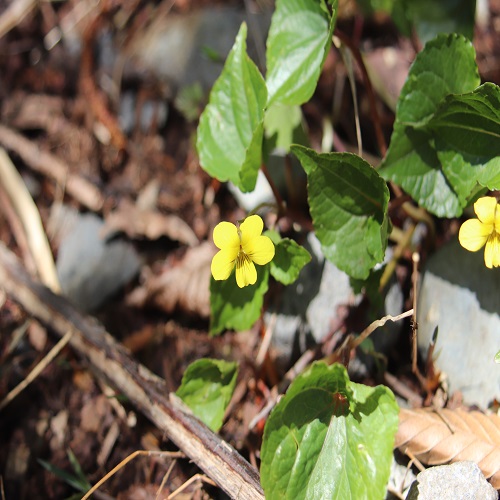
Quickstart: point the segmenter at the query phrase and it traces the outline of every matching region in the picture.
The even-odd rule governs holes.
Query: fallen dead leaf
[[[131,238],[146,238],[152,240],[165,236],[171,239],[187,245],[193,247],[200,243],[194,232],[181,218],[175,215],[169,215],[163,214],[155,209],[143,209],[127,200],[123,200],[117,209],[109,214],[105,219],[105,223],[101,233],[102,238],[108,238],[121,231]]]
[[[98,433],[102,428],[106,418],[111,412],[111,407],[106,396],[101,394],[87,401],[81,410],[81,422],[80,426],[83,431]]]
[[[57,449],[63,447],[64,444],[68,426],[68,421],[69,413],[67,409],[63,409],[50,420],[50,429],[52,433],[52,438],[50,443],[51,449]]]
[[[477,411],[468,412],[461,409],[452,410],[446,409],[437,410],[429,409],[417,409],[413,410],[401,409],[399,426],[394,445],[403,452],[409,451],[424,464],[433,465],[439,465],[467,460],[476,462],[485,476],[496,489],[500,489],[500,417],[494,414],[487,415]]]
[[[147,305],[153,305],[169,313],[178,308],[184,312],[197,314],[203,317],[208,317],[210,313],[209,293],[210,273],[210,263],[216,251],[215,247],[209,242],[205,242],[197,247],[188,250],[178,266],[167,269],[159,275],[154,275],[150,270],[143,284],[131,292],[127,298],[127,304],[131,306],[141,308]]]

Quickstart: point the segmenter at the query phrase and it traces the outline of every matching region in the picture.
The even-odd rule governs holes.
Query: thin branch
[[[388,315],[371,323],[360,335],[353,340],[350,346],[351,350],[356,348],[378,328],[383,326],[389,321],[395,322],[405,318],[413,315],[414,310],[411,309],[401,314],[396,316]]]
[[[15,388],[10,391],[0,403],[0,411],[21,393],[29,384],[35,380],[68,343],[72,335],[72,331],[68,331],[49,352],[33,369],[23,381],[18,384]]]
[[[413,373],[418,375],[417,356],[417,337],[418,331],[417,314],[417,295],[418,273],[418,264],[420,260],[420,256],[416,251],[412,255],[413,268],[412,275],[413,299],[413,310],[414,312],[412,318],[412,369]]]
[[[82,498],[82,500],[86,500],[103,484],[111,477],[128,463],[134,459],[138,456],[157,456],[175,458],[184,458],[185,456],[183,453],[177,452],[160,451],[152,450],[137,450],[129,455],[116,466],[108,473],[95,484]]]
[[[187,413],[169,392],[165,382],[131,358],[127,350],[112,337],[97,320],[81,313],[65,298],[54,294],[44,286],[33,281],[13,254],[0,242],[0,287],[28,312],[47,325],[60,336],[69,331],[74,331],[69,343],[77,353],[87,360],[99,377],[108,381],[121,392],[162,431],[223,490],[232,498],[243,500],[258,500],[264,498],[257,471],[232,447],[191,414]]]
[[[364,83],[367,93],[369,101],[371,115],[377,141],[381,156],[384,157],[387,151],[387,147],[381,126],[381,122],[376,103],[374,90],[361,54],[358,47],[354,45],[346,35],[338,30],[336,30],[335,35],[340,39],[343,44],[347,46],[353,55],[361,71]]]

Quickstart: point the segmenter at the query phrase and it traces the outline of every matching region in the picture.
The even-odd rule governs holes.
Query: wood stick
[[[0,241],[0,288],[27,311],[62,337],[68,330],[73,332],[70,343],[76,352],[88,361],[98,376],[108,381],[120,391],[161,430],[223,490],[232,498],[243,500],[263,500],[264,496],[259,481],[258,471],[253,467],[227,443],[197,419],[185,411],[174,397],[169,397],[166,383],[132,358],[123,346],[116,341],[94,318],[81,313],[62,296],[58,296],[42,285],[33,281],[11,251]]]

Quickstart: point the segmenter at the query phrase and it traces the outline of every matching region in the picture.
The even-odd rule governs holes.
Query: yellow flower
[[[275,253],[274,245],[269,237],[261,235],[263,228],[263,221],[259,215],[251,215],[242,222],[239,228],[229,222],[221,222],[214,228],[213,235],[214,243],[221,250],[212,258],[211,271],[215,280],[227,280],[236,264],[236,282],[240,288],[255,284],[257,279],[257,272],[254,264],[264,265],[271,261]]]
[[[473,252],[480,250],[485,244],[485,255],[484,253],[485,265],[489,268],[500,266],[500,205],[494,197],[482,197],[477,200],[474,205],[474,210],[478,218],[469,220],[463,223],[459,232],[459,243],[466,249]]]

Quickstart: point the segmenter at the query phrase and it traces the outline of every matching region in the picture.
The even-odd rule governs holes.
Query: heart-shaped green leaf
[[[292,105],[305,103],[313,95],[330,44],[337,13],[337,1],[332,2],[333,14],[332,17],[318,0],[277,0],[267,41],[267,71],[266,80],[268,91],[268,104],[276,102]]]
[[[253,285],[249,285],[243,288],[239,288],[233,273],[227,280],[217,281],[211,278],[210,289],[210,306],[211,310],[210,321],[210,334],[215,335],[220,333],[226,329],[233,329],[237,331],[242,331],[251,328],[260,316],[263,303],[263,298],[268,289],[269,271],[269,265],[261,266],[257,266],[257,282]]]
[[[259,168],[261,164],[264,110],[267,99],[267,92],[264,80],[258,69],[246,53],[246,26],[243,22],[233,47],[229,54],[222,72],[212,89],[209,102],[200,118],[197,137],[197,147],[201,166],[212,176],[222,181],[231,181],[243,191],[247,192],[254,189]]]
[[[272,276],[278,281],[286,285],[292,284],[298,277],[302,269],[307,263],[311,261],[311,255],[305,248],[288,238],[281,238],[277,232],[273,231],[266,231],[266,235],[271,238],[275,246],[275,255],[270,264],[270,271]]]
[[[421,205],[438,216],[452,217],[460,214],[463,206],[456,192],[444,172],[436,147],[436,139],[435,132],[425,127],[433,117],[441,102],[448,95],[470,92],[476,88],[479,82],[474,49],[470,41],[459,35],[440,35],[428,43],[412,65],[398,102],[395,125],[388,151],[379,173],[386,178],[400,185]]]
[[[295,380],[284,397],[275,408],[266,422],[262,447],[261,482],[267,498],[288,500],[361,499],[384,499],[392,458],[392,449],[398,425],[398,407],[390,390],[383,386],[369,387],[351,382],[344,367],[340,365],[327,366],[323,363],[315,363]]]
[[[386,246],[389,221],[387,215],[389,193],[386,183],[368,163],[356,155],[348,153],[337,153],[319,154],[310,149],[300,146],[292,146],[292,152],[296,155],[306,172],[308,179],[308,197],[313,224],[324,254],[330,260],[339,268],[354,278],[363,279],[367,278],[372,267],[383,260]]]
[[[202,421],[216,433],[222,425],[225,410],[230,401],[235,387],[238,370],[237,363],[206,358],[202,358],[189,365],[183,376],[181,385],[176,393],[193,412]]]

